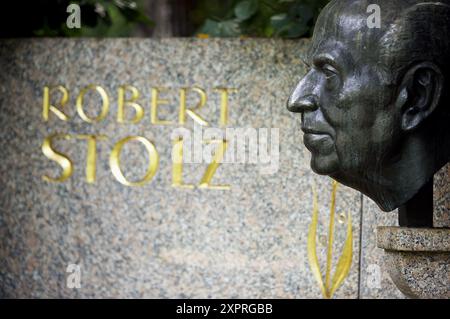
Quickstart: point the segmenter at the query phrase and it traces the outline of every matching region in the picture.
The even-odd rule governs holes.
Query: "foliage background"
[[[312,30],[315,21],[320,11],[328,2],[328,0],[237,0],[225,2],[218,0],[200,0],[197,8],[193,13],[193,22],[202,22],[200,27],[197,33],[207,34],[211,36],[230,37],[243,35],[257,37],[274,37],[297,38],[311,35]]]
[[[24,1],[17,0],[6,2],[0,12],[0,37],[50,37],[54,36],[71,37],[99,37],[152,36],[190,36],[213,37],[272,37],[297,38],[310,36],[317,16],[329,0],[140,0],[44,0]],[[69,14],[65,11],[70,3],[79,4],[81,9],[81,29],[67,29],[66,21]],[[154,31],[162,28],[168,24],[164,30],[170,30],[160,33]]]

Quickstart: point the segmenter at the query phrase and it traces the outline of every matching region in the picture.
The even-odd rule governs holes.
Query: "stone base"
[[[407,296],[411,298],[450,298],[450,229],[429,229],[413,228],[391,227],[378,227],[377,240],[378,247],[385,249],[385,264],[392,279],[400,291]]]
[[[438,228],[450,228],[450,162],[434,175],[434,183],[433,200],[434,204],[433,223],[433,227]]]

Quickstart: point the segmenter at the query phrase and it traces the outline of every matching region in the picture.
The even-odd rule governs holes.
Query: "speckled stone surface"
[[[39,39],[0,41],[0,146],[2,150],[0,165],[0,297],[44,297],[249,298],[321,298],[320,292],[307,263],[306,238],[312,212],[311,185],[316,182],[320,199],[319,237],[327,236],[331,179],[314,175],[309,166],[309,154],[303,145],[298,118],[286,111],[285,102],[292,88],[305,71],[299,58],[305,51],[308,41],[254,40],[138,39],[88,40]],[[230,127],[280,128],[280,169],[275,175],[261,175],[256,164],[224,164],[217,171],[213,181],[232,185],[229,191],[175,189],[171,187],[170,135],[175,126],[157,126],[150,124],[150,87],[172,87],[167,96],[171,105],[160,107],[160,117],[176,121],[178,88],[198,86],[208,91],[208,103],[199,113],[217,127],[219,96],[212,93],[214,87],[238,88],[238,93],[231,95],[229,105]],[[160,168],[151,182],[140,188],[131,188],[118,183],[111,174],[108,159],[112,147],[120,139],[137,133],[153,141],[160,155]],[[41,180],[44,174],[54,176],[60,173],[58,166],[43,155],[41,145],[45,137],[56,132],[75,134],[104,134],[109,139],[98,142],[97,179],[94,185],[85,182],[86,142],[74,139],[55,142],[57,150],[69,155],[74,164],[74,175],[67,181],[58,185]],[[361,195],[342,186],[338,192],[337,213],[352,213],[354,240],[354,257],[350,275],[335,295],[339,298],[357,298],[359,289],[360,231]],[[101,86],[109,93],[111,101],[110,113],[103,122],[93,125],[83,122],[75,113],[75,97],[83,87],[94,83]],[[134,125],[121,125],[116,122],[118,87],[124,84],[135,85],[141,92],[140,100],[146,112],[143,121]],[[66,111],[72,120],[64,122],[51,115],[48,124],[42,120],[42,97],[44,85],[65,85],[71,93]],[[124,151],[121,164],[129,179],[138,178],[144,173],[147,159],[140,145],[130,144]],[[81,289],[71,289],[66,286],[67,266],[73,263],[81,265]],[[198,184],[207,164],[185,164],[184,173],[185,182]],[[335,251],[339,251],[345,239],[345,223],[336,223]],[[91,95],[91,104],[86,103],[86,112],[92,117],[100,110]],[[320,264],[325,265],[325,247],[318,245]],[[192,121],[188,119],[187,128],[192,128]]]
[[[368,197],[364,196],[363,203],[362,228],[361,235],[361,252],[360,297],[366,299],[396,299],[405,297],[395,285],[390,277],[387,266],[384,261],[384,250],[377,247],[377,226],[398,226],[398,218],[397,211],[387,213],[380,210],[376,204]]]
[[[450,229],[440,228],[418,228],[388,227],[378,227],[377,234],[377,246],[385,250],[385,264],[392,279],[400,290],[407,296],[411,298],[441,298],[446,299],[450,298]]]
[[[418,228],[390,227],[382,226],[377,228],[377,246],[381,248],[389,250],[404,251],[436,252],[450,252],[450,229],[436,228]]]
[[[434,207],[433,226],[435,227],[450,228],[450,163],[445,166],[435,175],[434,180]]]
[[[407,296],[411,298],[450,299],[450,254],[447,252],[420,252],[402,251],[386,250],[384,261],[391,277],[401,291]]]

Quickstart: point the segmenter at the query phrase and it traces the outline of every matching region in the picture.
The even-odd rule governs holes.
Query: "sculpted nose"
[[[315,111],[317,108],[317,102],[316,98],[312,95],[297,97],[296,96],[295,91],[294,94],[289,98],[287,107],[290,112],[299,113],[301,113],[311,111]]]

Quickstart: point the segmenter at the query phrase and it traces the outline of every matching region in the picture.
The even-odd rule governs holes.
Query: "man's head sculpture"
[[[288,101],[288,110],[301,114],[305,145],[312,154],[311,167],[316,173],[330,176],[340,182],[358,190],[370,197],[385,211],[390,211],[407,203],[431,180],[435,172],[450,160],[450,1],[388,0],[337,0],[330,3],[322,12],[317,21],[311,46],[305,62],[309,67],[308,72],[298,84]],[[381,27],[369,27],[368,23],[371,13],[367,8],[372,4],[378,5],[381,10]]]

